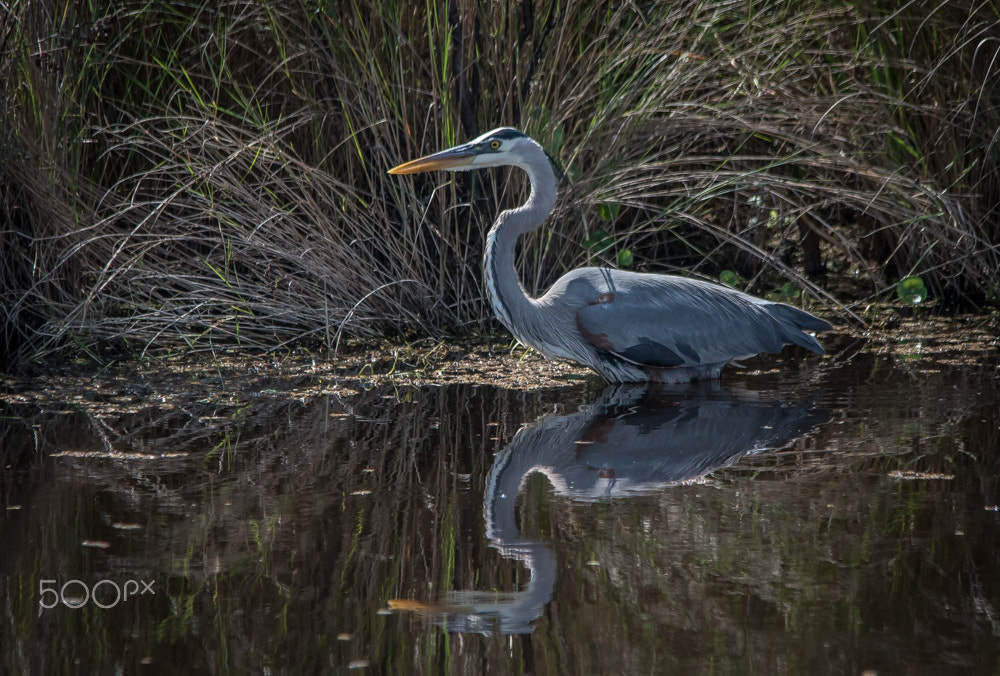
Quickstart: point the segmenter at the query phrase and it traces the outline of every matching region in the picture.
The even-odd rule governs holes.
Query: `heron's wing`
[[[803,332],[807,330],[819,331],[830,328],[829,324],[805,312],[783,304],[764,301],[728,288],[679,277],[592,269],[591,281],[596,292],[577,310],[577,327],[585,339],[595,346],[631,362],[652,367],[686,367],[719,363],[764,352],[778,353],[785,344],[795,343],[821,354],[823,349],[814,337]]]

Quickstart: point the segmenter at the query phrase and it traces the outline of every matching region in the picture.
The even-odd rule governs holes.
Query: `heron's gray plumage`
[[[391,173],[412,173],[434,169],[463,170],[510,165],[527,172],[531,188],[527,201],[520,207],[502,212],[487,236],[484,265],[487,294],[498,320],[520,341],[550,358],[565,358],[585,364],[612,382],[684,382],[698,378],[715,378],[728,362],[763,352],[778,353],[786,344],[796,344],[823,355],[822,345],[805,331],[830,330],[831,324],[795,307],[760,299],[724,286],[677,276],[637,273],[605,268],[581,268],[563,275],[541,298],[531,298],[522,288],[515,266],[514,248],[518,237],[539,227],[555,207],[556,181],[549,158],[539,144],[515,129],[500,127],[468,143],[394,168]]]

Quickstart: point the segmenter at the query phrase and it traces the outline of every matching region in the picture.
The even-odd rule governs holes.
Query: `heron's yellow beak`
[[[389,170],[388,174],[411,174],[435,170],[448,170],[469,167],[473,162],[474,158],[480,154],[479,150],[471,144],[465,144],[404,163]]]

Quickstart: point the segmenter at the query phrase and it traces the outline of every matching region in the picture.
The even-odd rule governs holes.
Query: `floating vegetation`
[[[921,277],[917,276],[908,276],[901,280],[896,287],[896,293],[898,298],[905,303],[916,305],[924,301],[927,297],[927,290]]]

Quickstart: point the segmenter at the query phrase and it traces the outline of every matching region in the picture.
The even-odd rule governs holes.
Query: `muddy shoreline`
[[[565,361],[550,361],[499,334],[496,338],[453,343],[427,340],[375,349],[354,345],[333,357],[301,350],[283,354],[248,354],[245,350],[217,351],[213,354],[190,354],[141,362],[114,362],[103,367],[83,359],[32,377],[4,376],[2,398],[7,404],[73,408],[97,414],[128,413],[151,407],[165,410],[190,404],[238,405],[263,397],[306,399],[329,394],[348,397],[387,383],[402,387],[454,384],[474,384],[524,390],[577,386],[599,389],[604,381],[587,369]],[[1000,379],[1000,313],[946,317],[907,317],[892,311],[863,331],[840,327],[821,336],[828,355],[816,359],[842,362],[863,351],[901,362],[916,373],[950,367],[975,367]],[[780,355],[762,355],[723,371],[722,384],[735,377],[741,380],[769,370],[785,360],[814,359],[804,351],[788,348]]]

